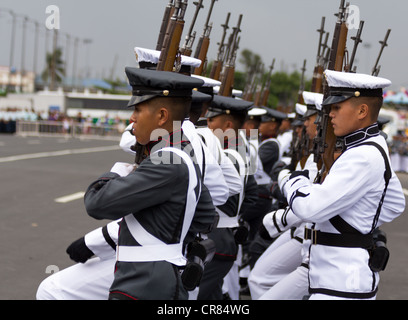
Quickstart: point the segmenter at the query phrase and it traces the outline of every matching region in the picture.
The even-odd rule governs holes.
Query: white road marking
[[[116,146],[99,147],[90,148],[72,149],[50,152],[45,152],[19,155],[0,158],[0,163],[10,162],[22,160],[41,158],[50,157],[60,156],[74,154],[80,154],[98,152],[109,151],[116,150],[120,148],[117,144]]]
[[[55,199],[54,201],[58,203],[65,203],[76,200],[80,199],[84,197],[85,192],[78,192],[73,194],[61,197]]]
[[[403,188],[403,192],[407,197],[408,195],[408,189]]]

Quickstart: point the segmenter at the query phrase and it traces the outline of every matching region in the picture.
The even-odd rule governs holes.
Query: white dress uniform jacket
[[[403,212],[405,207],[405,200],[400,182],[393,171],[386,192],[380,213],[377,218],[376,214],[385,186],[384,174],[385,170],[385,161],[377,148],[370,145],[362,145],[360,141],[345,147],[345,151],[334,163],[322,184],[314,184],[304,176],[298,176],[286,182],[283,187],[286,196],[294,214],[305,221],[315,223],[315,230],[335,234],[340,234],[329,220],[334,217],[339,216],[350,225],[363,234],[368,234],[375,228],[393,220]],[[315,244],[313,237],[310,252],[310,269],[309,274],[310,292],[345,298],[371,298],[375,297],[379,280],[379,274],[370,270],[369,263],[369,253],[366,249],[355,247],[345,247]],[[387,150],[387,145],[385,139],[377,133],[363,142],[376,142],[383,150]]]

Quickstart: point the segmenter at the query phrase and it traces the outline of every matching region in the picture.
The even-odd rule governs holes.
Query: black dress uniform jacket
[[[124,177],[110,172],[103,175],[88,187],[85,197],[85,204],[88,214],[97,219],[109,219],[114,220],[132,213],[142,227],[152,235],[167,244],[174,244],[180,241],[181,230],[185,211],[189,172],[186,164],[182,161],[166,164],[162,163],[158,164],[152,162],[149,155],[135,171]],[[115,276],[110,291],[110,298],[153,299],[186,299],[188,295],[186,290],[182,286],[178,267],[166,261],[142,262],[123,262],[117,261],[115,269]],[[213,224],[216,213],[209,192],[199,179],[201,186],[201,193],[193,220],[184,242],[186,243],[192,240],[198,232],[209,232]],[[130,233],[126,221],[123,219],[120,227],[118,243],[119,246],[140,246]],[[183,139],[182,148],[189,143],[186,139]],[[196,172],[200,171],[195,162]]]

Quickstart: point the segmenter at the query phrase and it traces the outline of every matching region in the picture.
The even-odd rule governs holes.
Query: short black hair
[[[365,104],[369,107],[371,116],[373,121],[376,121],[379,115],[380,110],[383,104],[383,98],[381,97],[359,97],[357,98],[351,98],[353,105],[356,106],[363,104]]]
[[[183,121],[186,117],[189,112],[191,104],[191,97],[157,97],[150,100],[149,99],[150,103],[154,102],[159,107],[164,107],[170,111],[172,120],[175,121]]]

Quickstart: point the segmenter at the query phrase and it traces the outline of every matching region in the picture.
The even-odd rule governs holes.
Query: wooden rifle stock
[[[336,144],[337,138],[334,133],[333,127],[330,123],[330,119],[329,115],[330,111],[330,106],[323,106],[321,118],[318,127],[318,135],[316,138],[318,144],[315,156],[315,161],[321,171],[316,178],[316,182],[320,183],[323,182],[335,160],[338,155],[336,151]],[[336,24],[331,50],[328,69],[330,70],[341,71],[343,70],[343,66],[346,47],[348,29],[346,25],[346,8],[344,5],[344,0],[341,0],[340,10],[338,16],[338,20]],[[327,84],[324,89],[324,99],[328,97],[329,94]]]
[[[270,92],[271,78],[274,67],[275,62],[275,58],[273,58],[273,60],[269,70],[268,77],[265,83],[264,89],[262,95],[260,102],[260,105],[263,106],[267,106],[267,104]]]
[[[212,68],[209,77],[215,80],[219,80],[220,78],[221,73],[223,65],[223,62],[218,60],[217,60],[213,62]]]
[[[175,8],[174,5],[174,0],[170,0],[167,6],[166,6],[161,26],[157,43],[156,48],[156,50],[161,51],[162,47],[163,47],[163,43],[169,23],[171,17],[173,16]]]
[[[209,50],[210,41],[209,37],[205,36],[201,39],[200,40],[200,50],[198,54],[195,58],[196,58],[202,61],[200,67],[195,68],[194,73],[196,75],[202,75],[203,73],[204,67],[206,64],[207,56],[208,48]]]
[[[210,43],[210,35],[212,28],[212,23],[209,22],[213,9],[214,5],[217,0],[212,0],[212,1],[207,18],[204,28],[204,30],[203,34],[200,38],[200,40],[196,50],[195,58],[196,58],[202,61],[201,65],[198,67],[194,69],[194,74],[197,75],[202,75],[203,73],[204,67],[206,66],[207,58],[207,54]]]
[[[184,26],[184,16],[187,5],[187,0],[182,1],[178,0],[176,4],[174,13],[170,21],[169,25],[167,29],[158,63],[157,70],[164,71],[173,71],[175,65],[176,59],[180,58],[179,46]]]
[[[221,87],[220,88],[219,95],[229,97],[231,97],[234,84],[234,80],[235,68],[234,66],[229,66],[229,65],[224,68],[224,75]]]
[[[321,65],[316,65],[314,69],[313,76],[312,85],[311,90],[312,92],[323,93],[323,77],[324,67]]]
[[[237,27],[232,28],[234,29],[230,42],[232,47],[229,48],[229,55],[227,59],[227,63],[224,69],[220,88],[219,95],[226,96],[232,96],[232,92],[234,84],[235,67],[235,63],[237,52],[239,45],[240,39],[238,36],[239,33],[243,15],[241,14],[239,18]]]

